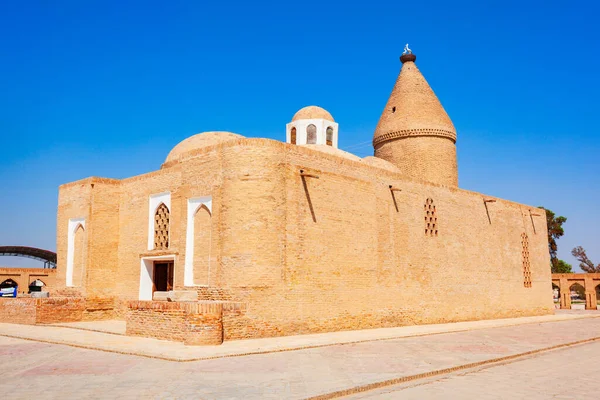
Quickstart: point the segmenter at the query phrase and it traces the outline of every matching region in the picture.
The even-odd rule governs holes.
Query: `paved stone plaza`
[[[122,399],[155,398],[197,399],[248,398],[298,399],[330,394],[351,394],[357,398],[446,398],[455,391],[457,398],[510,398],[512,394],[520,398],[522,393],[532,393],[531,397],[546,398],[571,394],[576,398],[600,389],[600,384],[594,379],[600,371],[600,344],[594,340],[600,337],[600,319],[589,313],[580,315],[585,318],[487,328],[339,345],[332,344],[309,349],[224,357],[200,361],[178,362],[5,337],[0,337],[0,354],[4,362],[0,365],[0,393],[9,393],[12,399],[42,398],[47,399],[117,398]],[[387,385],[398,379],[445,369],[459,369],[454,374],[438,375],[428,380],[411,380],[404,386]],[[486,365],[490,361],[533,351],[581,342],[586,343],[533,354],[500,366]],[[351,393],[366,385],[384,386],[368,392],[356,394]],[[480,363],[479,370],[460,368],[471,363]]]
[[[347,400],[370,399],[402,399],[406,400],[417,399],[476,399],[480,400],[503,399],[524,399],[533,400],[560,399],[567,400],[598,399],[600,388],[597,375],[600,370],[600,342],[591,343],[552,351],[518,361],[492,367],[483,367],[474,371],[457,373],[453,375],[440,377],[424,382],[416,382],[384,388],[346,397]]]

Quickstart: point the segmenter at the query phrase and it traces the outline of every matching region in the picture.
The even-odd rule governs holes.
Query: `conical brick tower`
[[[405,54],[400,57],[402,68],[376,128],[373,140],[375,156],[386,160],[396,165],[410,179],[421,180],[448,186],[458,186],[458,179],[456,153],[456,131],[452,122],[433,91],[415,64],[416,58],[415,54]]]

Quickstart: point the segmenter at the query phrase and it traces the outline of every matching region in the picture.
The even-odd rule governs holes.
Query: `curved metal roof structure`
[[[35,259],[39,260],[44,262],[44,268],[56,268],[57,257],[56,253],[51,251],[37,248],[22,246],[0,246],[0,256],[17,256]]]

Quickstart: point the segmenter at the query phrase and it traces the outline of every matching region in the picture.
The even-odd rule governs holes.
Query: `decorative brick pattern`
[[[436,207],[432,198],[427,198],[424,205],[425,232],[425,236],[438,236],[437,213]]]
[[[164,203],[161,203],[157,209],[154,222],[155,226],[154,237],[154,250],[163,250],[169,248],[169,229],[170,213],[167,207]]]
[[[531,271],[530,265],[529,242],[528,236],[526,233],[522,233],[521,237],[522,253],[522,257],[524,281],[524,287],[528,288],[532,288]]]
[[[448,138],[455,142],[456,142],[456,133],[447,130],[439,129],[428,129],[422,128],[420,129],[409,129],[386,133],[375,138],[374,137],[373,144],[374,147],[383,142],[394,139],[401,138],[421,136],[438,136]]]

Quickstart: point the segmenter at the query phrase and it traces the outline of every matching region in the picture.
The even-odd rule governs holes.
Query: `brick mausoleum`
[[[326,110],[313,106],[300,109],[286,127],[286,141],[250,138],[227,132],[210,132],[194,135],[174,147],[159,170],[122,180],[92,177],[60,186],[57,238],[58,268],[50,299],[78,302],[76,319],[125,318],[128,334],[177,340],[192,344],[215,344],[227,340],[343,330],[547,314],[553,312],[545,211],[459,188],[456,155],[456,131],[448,115],[416,66],[413,53],[401,56],[402,68],[373,136],[374,156],[362,158],[338,149],[338,125]]]

